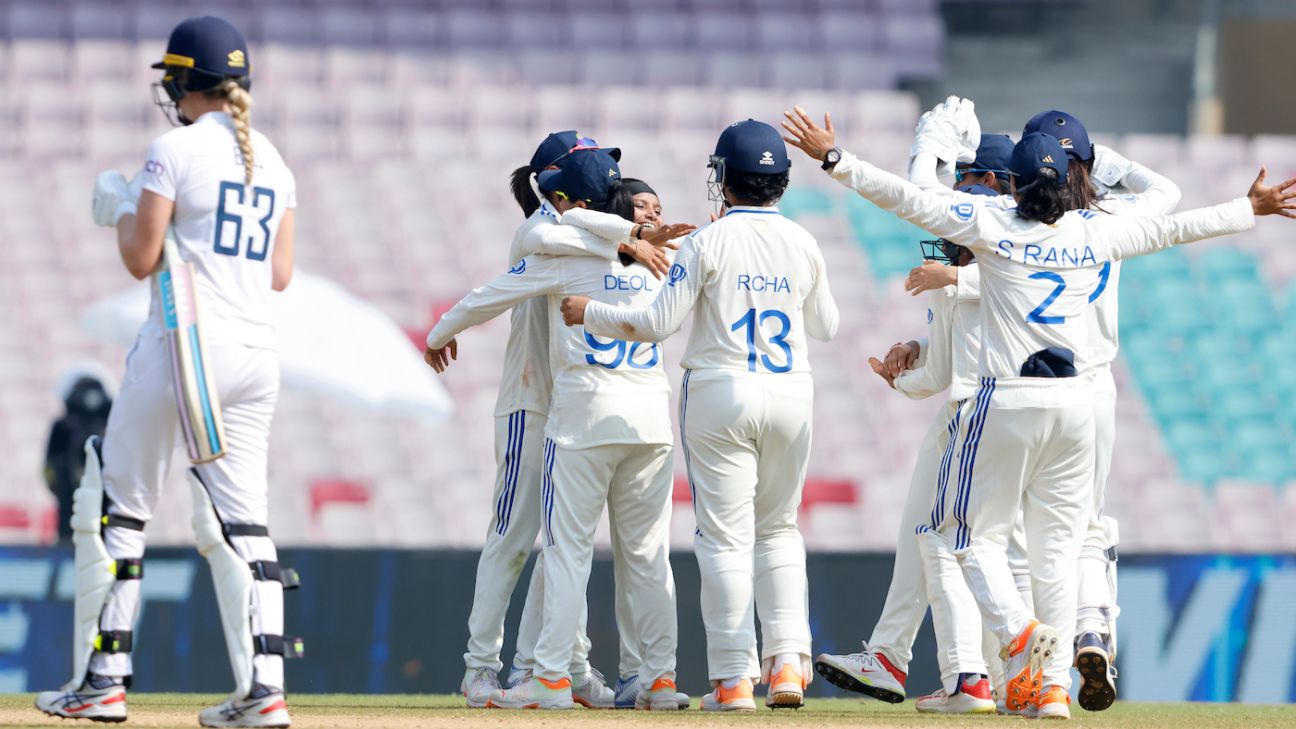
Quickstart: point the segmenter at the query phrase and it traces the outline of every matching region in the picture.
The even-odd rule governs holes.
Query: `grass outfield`
[[[576,710],[565,712],[533,712],[465,709],[461,696],[391,695],[325,695],[296,694],[290,698],[294,727],[311,728],[356,727],[544,727],[634,725],[708,727],[746,724],[868,728],[875,727],[989,727],[1002,724],[1013,725],[1026,720],[1007,717],[947,717],[916,714],[911,701],[897,706],[859,699],[811,699],[806,709],[774,713],[762,708],[754,714],[720,716],[698,711],[695,697],[693,711],[671,713],[623,712]],[[1075,719],[1070,726],[1142,729],[1146,727],[1263,729],[1296,727],[1296,706],[1248,706],[1221,704],[1118,704],[1106,713],[1090,714],[1073,707]],[[129,726],[195,728],[198,709],[224,697],[195,694],[131,694]],[[44,716],[34,708],[31,694],[0,695],[0,726],[101,726]]]

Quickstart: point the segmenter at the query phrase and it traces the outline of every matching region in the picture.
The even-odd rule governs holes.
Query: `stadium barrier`
[[[1122,699],[1153,701],[1233,701],[1271,703],[1296,701],[1296,621],[1291,620],[1291,605],[1296,603],[1296,556],[1134,555],[1122,559],[1120,577],[1120,670]],[[287,664],[291,692],[448,693],[458,689],[476,561],[475,552],[284,549],[280,559],[301,571],[303,587],[285,599],[287,632],[305,638],[307,659]],[[136,688],[146,691],[227,691],[232,682],[206,565],[191,549],[158,547],[146,555],[141,624],[135,643]],[[68,548],[0,548],[0,692],[32,691],[61,685],[69,672],[72,577],[72,553]],[[811,554],[808,561],[811,616],[816,652],[850,652],[867,636],[881,609],[893,559],[887,554]],[[673,555],[680,618],[679,667],[681,689],[698,696],[705,691],[705,642],[699,612],[697,563],[690,552]],[[599,555],[591,578],[589,623],[594,665],[615,673],[617,642],[612,607],[612,570],[608,555]],[[923,624],[908,685],[911,698],[935,689],[938,682],[930,624]],[[512,657],[511,637],[523,599],[520,587],[511,610],[504,660]],[[841,694],[820,679],[810,686],[812,696]]]

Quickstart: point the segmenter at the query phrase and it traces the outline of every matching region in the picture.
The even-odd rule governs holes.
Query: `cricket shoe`
[[[487,708],[522,709],[547,709],[562,710],[574,708],[571,678],[563,678],[551,681],[536,676],[511,688],[495,691],[487,702]]]
[[[996,704],[991,691],[988,677],[981,674],[963,673],[958,676],[956,692],[951,694],[942,688],[931,694],[917,699],[914,705],[919,713],[970,714],[992,714],[996,712]]]
[[[871,649],[865,644],[863,651],[844,655],[822,654],[816,657],[814,665],[817,672],[834,685],[847,690],[864,694],[889,703],[902,703],[906,698],[904,685],[907,677],[906,673],[896,668],[883,653]]]
[[[534,671],[530,668],[521,668],[514,664],[511,668],[508,676],[505,682],[499,688],[512,688],[526,681],[531,680]]]
[[[713,682],[714,690],[703,697],[701,703],[701,710],[706,711],[755,711],[756,708],[751,680],[745,677],[737,681],[736,685],[731,688],[726,688],[723,681]]]
[[[260,684],[254,684],[251,693],[245,698],[229,697],[218,705],[202,710],[199,715],[200,726],[211,727],[289,727],[291,723],[285,695],[282,691],[272,689]]]
[[[676,711],[681,708],[680,695],[673,679],[662,677],[656,680],[649,689],[638,692],[635,701],[635,708],[639,710],[662,711]],[[685,698],[683,709],[688,707],[687,694]]]
[[[596,669],[591,668],[588,672],[572,675],[571,690],[572,701],[587,708],[602,709],[614,709],[616,694],[614,690],[608,687],[602,674]]]
[[[1021,714],[1036,705],[1042,693],[1042,675],[1045,665],[1056,649],[1058,640],[1056,630],[1032,618],[1023,629],[1001,652],[1000,656],[1005,664],[1005,683],[1004,692],[1006,708],[1010,714]]]
[[[1082,681],[1078,696],[1078,703],[1083,710],[1094,712],[1103,711],[1111,707],[1116,699],[1115,669],[1102,636],[1095,632],[1084,632],[1077,640],[1075,654],[1075,664]]]
[[[1070,697],[1065,689],[1059,686],[1049,686],[1041,695],[1038,701],[1034,715],[1037,719],[1056,719],[1067,720],[1071,718],[1069,709]]]
[[[123,684],[111,678],[91,674],[80,689],[39,692],[35,700],[35,706],[48,715],[69,718],[81,718],[99,722],[125,722],[127,717],[126,689]]]
[[[487,703],[492,694],[501,688],[496,671],[486,667],[470,668],[466,670],[460,689],[466,700],[468,708],[486,708]]]
[[[771,709],[789,708],[798,709],[804,706],[804,693],[807,682],[799,669],[800,659],[795,663],[784,663],[777,673],[770,677],[766,700],[766,705]]]
[[[616,697],[615,702],[615,709],[632,709],[639,708],[637,701],[642,692],[637,674],[626,678],[619,678],[615,688]],[[676,699],[679,710],[689,709],[691,700],[688,694],[676,692]]]

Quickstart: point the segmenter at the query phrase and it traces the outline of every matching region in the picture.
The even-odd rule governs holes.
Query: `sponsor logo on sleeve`
[[[526,259],[522,259],[515,265],[509,269],[508,274],[517,275],[523,274],[526,270]]]
[[[975,206],[969,202],[962,202],[951,205],[951,214],[959,220],[966,222],[971,220],[975,211]]]
[[[680,264],[676,263],[671,266],[669,271],[668,282],[668,286],[674,287],[676,283],[683,280],[687,274],[685,268]]]

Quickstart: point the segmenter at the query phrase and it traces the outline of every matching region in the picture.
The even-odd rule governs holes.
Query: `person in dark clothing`
[[[99,376],[81,371],[66,378],[60,390],[65,406],[65,413],[55,421],[51,429],[47,449],[44,472],[46,483],[58,502],[58,537],[60,542],[67,543],[71,541],[72,496],[80,481],[85,463],[84,444],[91,435],[104,435],[112,401],[107,387]]]

